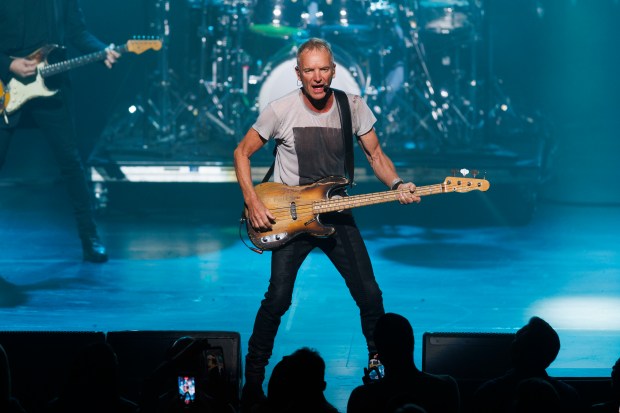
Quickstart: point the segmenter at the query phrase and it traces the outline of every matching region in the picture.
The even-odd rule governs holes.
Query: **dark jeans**
[[[345,213],[333,213],[320,217],[323,223],[334,225],[336,232],[330,238],[319,238],[303,235],[280,248],[272,252],[271,277],[268,288],[257,314],[252,334],[249,341],[245,370],[246,383],[257,385],[263,382],[265,375],[265,368],[272,353],[277,332],[282,317],[291,305],[294,285],[298,271],[304,260],[313,249],[318,247],[327,255],[344,279],[347,286],[360,311],[362,330],[367,342],[369,352],[376,351],[372,337],[376,321],[384,312],[382,294],[375,279],[370,259],[364,242],[352,216]]]
[[[77,139],[68,104],[59,91],[59,94],[52,97],[37,98],[27,103],[19,110],[25,113],[17,113],[13,116],[20,116],[20,121],[28,120],[33,122],[35,127],[41,130],[49,143],[59,167],[61,175],[67,187],[77,224],[80,237],[85,238],[96,235],[96,228],[93,218],[91,196],[77,143]],[[15,119],[11,119],[11,126],[5,125],[4,119],[0,115],[0,169],[4,166],[11,139],[17,128],[22,125],[14,124]]]

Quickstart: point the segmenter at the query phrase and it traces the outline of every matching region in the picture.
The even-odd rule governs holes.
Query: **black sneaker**
[[[108,261],[108,256],[105,247],[101,241],[98,236],[91,236],[80,239],[82,240],[83,259],[90,262],[97,263],[103,263]]]

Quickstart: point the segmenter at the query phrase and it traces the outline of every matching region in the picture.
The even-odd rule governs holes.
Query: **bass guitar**
[[[245,221],[248,235],[251,241],[256,247],[258,252],[275,249],[284,245],[301,234],[308,234],[318,237],[327,237],[334,233],[335,229],[331,226],[322,224],[320,220],[320,214],[371,205],[398,201],[400,193],[408,190],[393,190],[350,196],[332,196],[350,183],[343,177],[327,177],[311,185],[299,186],[288,186],[283,184],[271,182],[261,183],[255,187],[257,195],[276,218],[271,230],[261,232],[254,229],[247,220],[247,207],[241,219]],[[419,196],[447,193],[463,193],[473,191],[487,191],[491,184],[485,179],[481,179],[461,177],[446,177],[443,183],[416,187],[415,194]]]
[[[49,64],[48,57],[62,47],[56,45],[47,45],[38,49],[25,58],[38,62],[36,75],[23,79],[12,78],[6,86],[0,89],[0,113],[4,110],[6,114],[10,114],[18,109],[29,100],[40,97],[48,97],[56,94],[58,90],[50,89],[45,84],[45,78],[91,63],[105,60],[107,56],[107,50],[100,51],[70,59]],[[120,54],[130,52],[140,54],[148,50],[160,50],[162,46],[162,41],[157,39],[131,40],[123,45],[112,48]]]

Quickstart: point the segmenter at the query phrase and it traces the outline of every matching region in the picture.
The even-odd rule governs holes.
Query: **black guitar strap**
[[[349,185],[353,185],[354,181],[354,165],[353,142],[352,124],[350,107],[347,96],[345,92],[337,89],[333,89],[338,107],[341,123],[341,128],[345,150],[345,173],[347,174],[349,181]]]
[[[264,183],[268,181],[271,177],[273,173],[275,165],[275,159],[277,148],[278,147],[276,147],[273,152],[274,160],[271,165],[266,174],[262,180],[261,183]]]

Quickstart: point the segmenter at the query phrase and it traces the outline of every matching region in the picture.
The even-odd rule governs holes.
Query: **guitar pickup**
[[[284,232],[280,233],[263,236],[260,239],[263,244],[268,244],[276,242],[279,242],[283,240],[288,236],[288,232]]]
[[[297,215],[296,205],[293,201],[290,205],[290,213],[291,217],[293,220],[297,220],[298,216]]]

